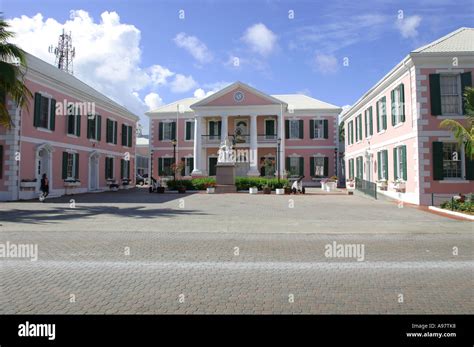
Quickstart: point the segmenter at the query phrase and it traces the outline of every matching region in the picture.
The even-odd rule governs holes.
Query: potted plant
[[[249,189],[249,193],[252,194],[257,194],[258,192],[258,188],[256,187],[250,187]]]
[[[396,192],[398,192],[405,193],[406,189],[406,183],[405,181],[401,179],[398,179],[393,182],[393,186]]]
[[[290,195],[291,193],[291,187],[287,182],[283,187],[285,195]]]
[[[388,183],[386,179],[382,179],[377,181],[377,187],[381,190],[382,190],[386,191],[388,188]]]
[[[337,182],[337,176],[333,176],[328,179],[327,179],[325,183],[326,189],[328,192],[336,190]]]
[[[177,186],[177,190],[179,194],[183,194],[186,193],[186,186],[180,181],[179,181]]]
[[[214,194],[215,192],[215,184],[214,182],[210,182],[205,184],[207,194]]]
[[[263,193],[266,194],[271,194],[271,187],[267,184],[265,184],[262,189],[263,189]]]

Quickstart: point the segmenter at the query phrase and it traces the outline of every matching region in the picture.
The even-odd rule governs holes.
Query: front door
[[[47,175],[49,181],[51,181],[50,160],[51,152],[44,148],[40,150],[37,165],[37,176],[36,174],[37,182],[37,189],[39,192],[41,185],[41,181],[43,174]],[[51,189],[51,185],[50,183],[50,187]]]
[[[218,158],[216,157],[209,157],[209,166],[208,170],[209,172],[209,176],[215,176],[216,174],[216,167]]]
[[[95,156],[91,156],[90,159],[90,190],[97,190],[98,188],[98,158]]]

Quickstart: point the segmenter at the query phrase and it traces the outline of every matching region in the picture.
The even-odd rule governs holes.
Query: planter
[[[281,188],[277,188],[276,191],[276,195],[284,195],[285,193],[285,189]]]
[[[271,188],[263,188],[263,194],[271,194]]]
[[[388,187],[388,185],[387,181],[379,181],[378,183],[377,181],[377,186],[380,190],[387,191]]]
[[[396,192],[398,192],[405,193],[406,189],[406,183],[404,182],[395,182],[394,184],[394,188]]]
[[[355,182],[353,181],[347,181],[346,183],[346,187],[348,191],[352,191],[355,190]]]
[[[207,194],[214,194],[215,192],[215,187],[208,187],[206,190]]]
[[[336,189],[336,182],[332,181],[328,181],[330,182],[326,182],[325,185],[326,189],[324,189],[328,192],[335,191]]]
[[[284,190],[285,195],[291,195],[292,189],[291,191],[291,187],[285,187]]]
[[[69,188],[79,187],[82,184],[79,182],[69,182],[65,181],[64,183],[64,187]]]
[[[178,192],[179,194],[183,194],[186,193],[186,188],[184,187],[178,187]]]
[[[249,193],[252,194],[257,194],[258,192],[258,188],[256,187],[253,187],[249,188]]]
[[[164,193],[165,193],[165,187],[157,187],[156,190],[156,192],[161,194]]]
[[[20,187],[23,188],[36,188],[37,184],[37,182],[20,182]]]

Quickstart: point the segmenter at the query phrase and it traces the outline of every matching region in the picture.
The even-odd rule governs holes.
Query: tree
[[[466,112],[467,116],[467,121],[466,125],[463,124],[455,120],[449,119],[444,120],[440,123],[440,127],[448,128],[453,132],[455,137],[458,141],[460,146],[464,145],[465,153],[468,158],[474,158],[474,149],[473,145],[474,131],[474,88],[466,87],[464,95]]]
[[[32,94],[27,87],[24,82],[26,67],[26,61],[25,52],[14,44],[7,42],[15,35],[8,30],[9,26],[3,18],[0,12],[0,124],[10,129],[13,125],[11,117],[8,112],[7,106],[5,101],[7,96],[20,107],[27,106],[28,99],[32,98]]]

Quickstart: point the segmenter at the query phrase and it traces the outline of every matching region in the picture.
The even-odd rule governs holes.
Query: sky
[[[186,97],[204,97],[236,81],[244,82],[268,94],[302,93],[338,106],[351,105],[411,51],[463,26],[474,27],[474,0],[358,1],[196,0],[181,1],[177,0],[100,0],[88,1],[70,0],[0,0],[0,10],[16,34],[13,41],[26,51],[54,65],[55,56],[48,52],[48,47],[57,45],[59,35],[63,29],[71,32],[76,54],[74,61],[74,75],[138,115],[146,133],[148,132],[148,119],[143,112]]]

